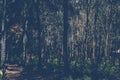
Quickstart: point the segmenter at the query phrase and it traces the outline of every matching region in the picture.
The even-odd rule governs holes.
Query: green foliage
[[[52,59],[48,59],[48,63],[55,64],[53,65],[58,65],[58,61],[60,61],[56,58]]]
[[[59,61],[57,58],[53,60],[54,65],[55,64],[58,64],[58,60]]]
[[[86,75],[83,77],[83,80],[92,80],[91,77],[90,77]]]
[[[72,67],[76,66],[74,65],[79,66],[76,62],[77,61],[71,61],[70,64],[71,68]]]
[[[119,68],[119,64],[118,66],[119,63],[117,62],[114,64],[112,64],[110,60],[106,59],[108,60],[103,61],[103,63],[99,64],[98,71],[103,72],[107,74],[111,74],[112,75],[116,74]]]
[[[64,78],[64,80],[73,80],[72,76],[68,76],[70,77]]]
[[[76,76],[76,79],[81,80],[81,79],[84,80],[91,80],[95,77],[97,77],[98,80],[105,80],[116,79],[119,74],[118,75],[119,70],[118,72],[119,68],[119,63],[117,60],[114,65],[113,63],[112,63],[110,59],[103,60],[99,63],[95,62],[97,63],[92,62],[89,58],[87,61],[86,59],[83,63],[79,63],[75,61],[71,61],[71,66],[70,64],[71,68],[71,69],[73,73],[72,77],[73,75],[73,77]]]

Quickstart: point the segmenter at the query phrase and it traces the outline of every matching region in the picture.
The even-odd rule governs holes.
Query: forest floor
[[[65,80],[61,78],[65,75],[58,76],[60,75],[57,74],[52,74],[52,73],[46,76],[43,76],[39,74],[33,72],[25,71],[27,70],[23,68],[23,67],[16,64],[7,64],[6,67],[7,65],[6,74],[7,80]],[[119,80],[120,80],[120,78],[116,79]]]
[[[24,70],[24,68],[16,64],[9,64],[5,65],[7,66],[6,72],[6,76],[7,80],[56,80],[56,79],[53,79],[55,78],[51,76],[53,75],[43,76],[39,75],[41,74],[35,74],[32,72],[28,72]],[[58,80],[60,79],[57,79],[57,80]],[[31,76],[31,74],[32,74],[32,75]],[[6,79],[5,78],[5,80],[6,80]]]

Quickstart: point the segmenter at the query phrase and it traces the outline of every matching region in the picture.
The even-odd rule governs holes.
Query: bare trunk
[[[92,57],[94,62],[95,62],[96,54],[96,41],[95,37],[97,33],[96,34],[97,27],[98,15],[98,5],[99,1],[97,0],[96,0],[95,5],[95,9],[94,22],[93,32],[92,36],[93,34],[92,39],[93,37],[92,42]]]
[[[105,43],[105,55],[107,58],[108,54],[108,34],[107,32]]]
[[[27,37],[27,33],[26,35],[28,21],[26,20],[25,24],[25,28],[23,36],[23,61],[26,61],[26,49]]]
[[[92,58],[95,62],[95,45],[94,34],[93,35],[92,46]]]
[[[85,47],[84,45],[85,49],[85,55],[84,56],[86,60],[88,57],[88,42],[87,44],[88,38],[88,34],[89,22],[89,4],[88,0],[87,0],[86,5],[87,3],[86,14],[86,29],[85,42]]]
[[[3,3],[3,14],[2,27],[2,32],[1,45],[1,66],[4,64],[5,60],[6,48],[6,38],[5,25],[5,15],[6,11],[5,13],[6,9],[5,11],[6,4],[6,0],[4,0]]]
[[[63,4],[64,11],[63,16],[64,14],[63,18],[64,20],[64,24],[63,37],[63,50],[64,60],[64,64],[65,74],[68,75],[69,71],[69,60],[68,47],[68,43],[67,45],[68,39],[68,29],[69,25],[68,18],[68,0],[64,0],[64,6]]]
[[[2,36],[1,43],[1,64],[2,66],[5,61],[6,48],[6,34],[5,32]]]

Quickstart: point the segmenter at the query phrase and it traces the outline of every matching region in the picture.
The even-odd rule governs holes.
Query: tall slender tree
[[[3,0],[3,12],[2,25],[2,32],[1,45],[1,67],[3,65],[5,61],[6,47],[6,29],[5,25],[6,15],[6,0]]]
[[[37,15],[36,19],[37,17],[36,21],[37,19],[36,27],[38,27],[38,54],[37,52],[39,60],[38,65],[39,69],[38,67],[39,71],[43,68],[40,67],[42,67],[41,56],[42,42],[41,35],[43,28],[40,24],[40,9],[39,11],[40,1],[38,0],[37,1],[35,4],[36,12],[36,17]]]
[[[96,54],[95,53],[96,43],[95,38],[96,34],[95,36],[96,32],[95,34],[97,25],[98,13],[98,4],[99,6],[98,2],[100,1],[96,0],[95,4],[95,8],[94,19],[94,27],[92,37],[92,58],[95,62],[96,55],[95,57]]]
[[[63,50],[64,60],[64,64],[65,74],[68,74],[69,70],[69,60],[68,47],[68,43],[67,45],[68,39],[68,30],[69,26],[68,17],[68,0],[64,0],[63,7],[64,8],[63,17],[64,24],[62,25],[64,25],[63,36]]]

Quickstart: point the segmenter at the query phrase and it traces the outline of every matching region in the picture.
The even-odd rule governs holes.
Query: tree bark
[[[27,37],[27,32],[26,34],[27,30],[28,21],[26,20],[25,22],[25,26],[23,36],[23,56],[22,54],[23,58],[23,63],[24,61],[23,66],[26,62],[26,52],[27,40],[28,40]]]
[[[63,52],[64,60],[64,64],[65,74],[67,75],[69,72],[69,60],[68,47],[68,43],[67,45],[68,39],[68,29],[69,25],[68,18],[68,0],[64,0],[64,5],[63,6],[64,10],[63,15],[64,25],[63,23],[64,28],[63,33]]]
[[[1,45],[1,67],[3,65],[5,61],[6,49],[6,37],[5,24],[5,20],[6,16],[5,18],[6,12],[6,0],[3,0],[3,13],[2,26],[2,32]]]
[[[94,25],[92,37],[92,58],[95,63],[96,53],[95,55],[96,51],[96,49],[95,51],[96,47],[96,40],[95,39],[97,27],[97,23],[98,19],[97,21],[98,17],[98,2],[100,1],[96,0],[95,5],[95,12],[94,21]]]

